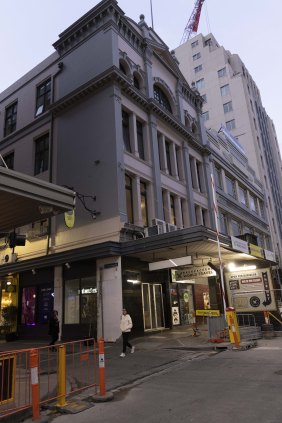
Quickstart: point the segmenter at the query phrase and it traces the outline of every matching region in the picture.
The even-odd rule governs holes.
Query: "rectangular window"
[[[122,111],[122,123],[123,135],[124,147],[126,151],[131,153],[130,135],[129,120],[129,114],[123,110]]]
[[[224,104],[223,103],[223,107],[224,113],[229,113],[227,112],[233,111],[232,102],[233,101],[230,101],[228,102]]]
[[[256,200],[254,196],[250,195],[249,197],[250,205],[250,210],[256,212],[257,214],[257,209]]]
[[[80,323],[89,324],[96,328],[97,316],[97,295],[96,276],[92,276],[79,279],[65,280],[65,290],[64,294],[65,298],[64,311],[64,324],[78,324]],[[94,336],[91,332],[89,336]]]
[[[80,307],[79,288],[80,288],[79,279],[75,279],[71,280],[66,280],[65,283],[65,296],[64,319],[64,323],[67,324],[78,324],[79,322],[79,311]]]
[[[199,79],[201,80],[196,81],[196,88],[199,89],[203,88],[205,86],[204,79],[204,78]]]
[[[140,182],[140,186],[141,202],[141,206],[142,222],[144,226],[148,226],[148,219],[147,194],[147,188],[146,183],[142,182]]]
[[[22,293],[22,308],[21,323],[27,325],[34,325],[36,322],[36,288],[37,287],[34,286],[30,287],[24,287]]]
[[[133,202],[132,183],[132,179],[129,175],[125,175],[125,180],[126,200],[126,204],[127,218],[127,222],[133,224]]]
[[[39,138],[35,141],[35,154],[34,171],[34,175],[36,175],[45,171],[48,170],[49,162],[49,134],[45,134],[45,135]]]
[[[218,77],[220,78],[226,76],[226,67],[223,68],[219,70],[218,71]]]
[[[247,194],[246,190],[241,187],[240,186],[238,190],[239,192],[239,201],[246,206],[247,204]]]
[[[17,101],[10,106],[6,108],[5,113],[5,121],[4,132],[4,136],[6,136],[10,134],[16,130],[17,112]]]
[[[194,48],[197,46],[198,46],[199,43],[197,39],[196,41],[195,41],[191,43],[191,47]]]
[[[6,164],[9,169],[14,169],[14,152],[8,154],[4,156],[3,157],[3,158]]]
[[[170,143],[166,141],[165,142],[165,149],[167,165],[167,168],[169,175],[172,175],[171,158],[170,155]]]
[[[204,46],[211,46],[212,44],[212,42],[210,38],[206,40],[205,39]]]
[[[176,225],[176,221],[175,208],[175,201],[174,196],[170,195],[170,202],[171,218],[171,223],[175,225]]]
[[[231,120],[226,122],[226,129],[230,131],[231,130],[235,128],[236,127],[235,123],[235,119],[233,119]]]
[[[201,58],[201,55],[199,51],[198,53],[197,53],[192,56],[193,60],[194,61],[195,61],[200,58]]]
[[[201,71],[202,69],[202,64],[198,65],[198,66],[194,68],[194,72],[197,73]]]
[[[36,88],[36,111],[35,115],[37,116],[45,112],[48,108],[51,102],[51,78],[50,78]]]
[[[227,193],[234,198],[236,198],[235,185],[235,181],[231,179],[228,177],[226,177],[226,181]]]
[[[145,160],[144,145],[143,128],[143,123],[137,120],[136,122],[137,140],[138,149],[139,157],[143,160]]]
[[[215,167],[215,183],[216,187],[222,189],[222,178],[221,169],[217,167]]]
[[[235,236],[240,235],[241,233],[241,226],[239,222],[235,220],[232,219],[231,221],[232,235]]]
[[[224,234],[227,234],[228,233],[227,228],[227,220],[226,216],[222,211],[221,213],[220,211],[219,216],[220,232]]]
[[[203,113],[202,112],[203,121],[205,122],[209,120],[209,112],[207,111]]]
[[[220,88],[221,96],[226,96],[230,94],[230,88],[229,84],[227,84],[221,87]]]

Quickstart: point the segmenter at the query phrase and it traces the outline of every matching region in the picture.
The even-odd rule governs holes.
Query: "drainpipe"
[[[53,111],[51,111],[50,133],[49,140],[49,182],[52,183],[53,181],[53,138],[54,118]],[[58,71],[52,76],[51,87],[52,91],[51,92],[51,104],[55,103],[54,102],[55,92],[55,79],[62,71],[64,67],[64,63],[59,61],[58,66]],[[48,219],[48,227],[47,240],[46,255],[50,254],[49,253],[50,248],[51,228],[51,215]]]

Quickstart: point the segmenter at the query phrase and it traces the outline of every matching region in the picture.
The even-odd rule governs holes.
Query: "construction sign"
[[[218,310],[204,309],[206,310],[196,310],[196,316],[201,316],[212,317],[216,317],[220,316],[220,311]]]
[[[237,312],[260,311],[267,311],[276,310],[276,306],[275,301],[273,287],[270,270],[267,268],[262,269],[234,271],[225,273],[226,286],[230,304],[235,307]]]

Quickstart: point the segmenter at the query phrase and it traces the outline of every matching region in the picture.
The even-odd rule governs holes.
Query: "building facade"
[[[281,156],[274,125],[264,109],[258,87],[239,56],[230,52],[220,45],[211,33],[206,36],[199,34],[175,49],[175,53],[180,63],[180,68],[188,82],[196,88],[204,99],[203,116],[206,128],[215,130],[228,132],[237,139],[243,148],[251,166],[260,180],[266,197],[266,210],[272,242],[272,248],[275,252],[281,269],[281,237],[282,233],[281,218],[281,184],[282,180],[281,165]]]
[[[217,240],[226,242],[222,252],[227,259],[254,260],[262,267],[271,267],[273,258],[249,256],[245,259],[239,250],[233,248],[230,236],[223,233],[217,238],[210,176],[217,162],[223,162],[218,152],[220,143],[227,145],[226,140],[206,134],[201,113],[202,100],[198,92],[190,87],[180,71],[176,58],[154,31],[147,26],[143,15],[138,24],[126,17],[115,0],[104,0],[62,33],[54,44],[55,52],[0,95],[0,150],[7,164],[17,170],[74,190],[77,196],[75,212],[34,222],[16,231],[27,236],[27,245],[16,247],[17,260],[0,267],[3,294],[8,276],[18,281],[18,327],[22,337],[46,336],[48,318],[53,308],[59,310],[62,339],[102,335],[107,341],[115,341],[120,335],[119,320],[123,304],[133,317],[135,332],[158,330],[178,324],[192,324],[196,310],[213,307],[222,310],[218,272],[208,266],[208,262],[218,266]],[[236,179],[250,195],[254,195],[257,206],[264,211],[264,196],[254,177],[251,181],[241,172]],[[267,239],[267,222],[262,212],[256,215],[245,213],[244,224],[255,226],[262,239]],[[179,275],[172,275],[171,268],[187,266],[195,273],[180,282]],[[234,170],[225,160],[221,172],[234,174]],[[231,226],[233,215],[229,206]],[[228,204],[221,208],[227,213]],[[241,159],[247,168],[246,158]]]

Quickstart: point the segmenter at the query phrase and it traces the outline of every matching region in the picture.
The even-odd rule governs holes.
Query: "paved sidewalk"
[[[141,380],[151,375],[179,365],[185,361],[200,360],[214,354],[218,353],[224,348],[232,348],[230,343],[221,344],[209,343],[207,327],[201,326],[199,336],[194,337],[192,327],[176,328],[138,337],[132,337],[130,341],[135,347],[134,355],[129,350],[124,358],[120,357],[122,346],[122,342],[121,338],[115,343],[105,343],[105,362],[106,388],[107,392],[116,392]],[[21,340],[7,343],[0,343],[0,352],[20,349],[33,348],[45,346],[47,342],[25,341]],[[282,337],[277,337],[272,339],[256,341],[263,348],[268,348],[268,346],[282,348]],[[90,396],[94,394],[93,390],[89,389],[74,397],[78,401],[84,401]],[[22,419],[14,419],[11,421],[14,423]]]

